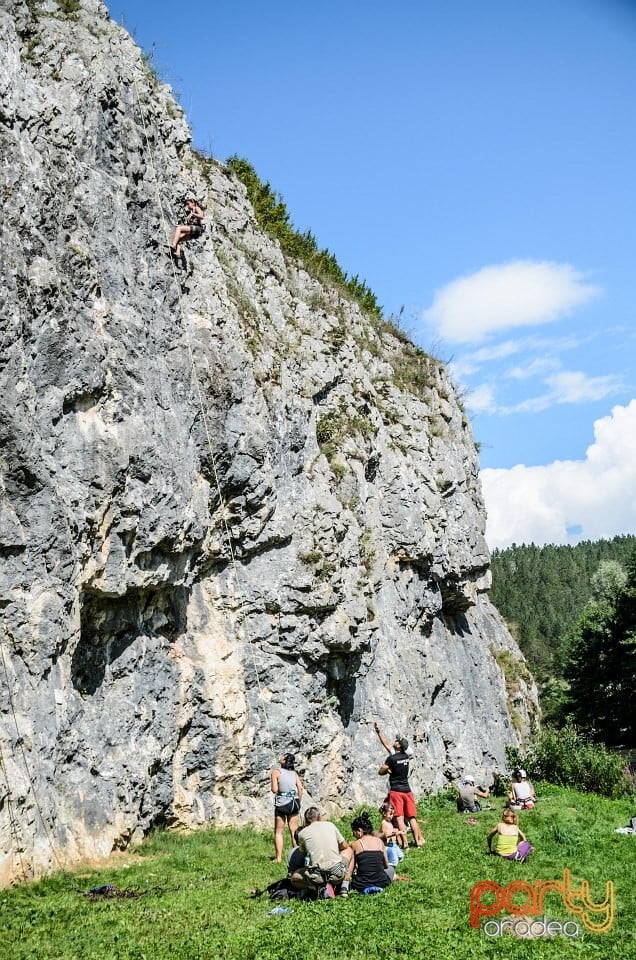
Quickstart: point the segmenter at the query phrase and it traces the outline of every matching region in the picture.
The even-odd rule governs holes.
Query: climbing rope
[[[20,732],[13,698],[11,692],[11,685],[4,650],[4,645],[0,643],[0,649],[2,653],[2,662],[6,685],[7,694],[11,712],[16,731],[16,743],[19,747],[23,761],[25,771],[32,793],[35,807],[45,835],[54,858],[60,870],[64,870],[64,865],[58,856],[47,824],[44,818],[30,770],[24,746],[24,739]],[[24,879],[26,876],[23,861],[18,847],[20,861]],[[8,797],[10,794],[9,785],[5,767],[3,762],[3,769],[7,783]],[[6,628],[3,624],[4,633],[6,637]]]
[[[0,642],[0,652],[8,700],[16,734],[16,744],[19,748],[23,766],[33,799],[34,805],[53,858],[60,869],[64,869],[65,865],[59,858],[48,824],[44,817],[27,757],[24,745],[24,739],[19,726],[14,700],[11,691],[12,687],[3,643]],[[0,762],[7,791],[7,807],[10,824],[17,852],[23,879],[27,879],[27,873],[23,858],[21,849],[24,845],[24,839],[20,837],[11,804],[12,791],[4,759],[0,755]],[[25,284],[25,289],[31,310],[31,315],[35,316],[35,309],[27,280]],[[47,569],[44,565],[44,583],[47,590],[51,587]],[[5,640],[9,636],[5,623],[3,629]],[[33,691],[37,689],[28,681]],[[14,758],[17,755],[13,750]]]
[[[26,870],[22,856],[23,839],[18,829],[18,825],[13,813],[12,806],[12,792],[7,771],[4,757],[2,751],[0,751],[0,766],[2,770],[4,782],[6,786],[6,799],[10,830],[10,838],[14,845],[17,853],[23,878],[26,879]],[[5,675],[7,678],[7,669],[4,657],[4,651],[2,647],[2,657]]]
[[[241,622],[244,628],[246,596],[245,589],[241,587],[241,578],[237,561],[233,538],[227,518],[227,509],[222,489],[200,380],[188,325],[184,310],[182,286],[179,279],[175,262],[171,256],[172,275],[177,294],[181,324],[185,337],[196,395],[210,458],[213,477],[219,499],[222,525],[226,536],[235,583],[235,592],[239,600],[240,610],[243,614]],[[159,180],[151,146],[147,123],[142,109],[137,79],[133,72],[133,84],[138,112],[141,120],[143,131],[144,148],[154,181],[156,206],[159,210],[163,233],[167,245],[170,239],[170,229],[165,216],[159,185]],[[257,686],[259,705],[263,718],[271,755],[275,765],[277,760],[273,745],[267,712],[264,706],[264,695],[252,640],[245,628],[242,636],[249,650]]]

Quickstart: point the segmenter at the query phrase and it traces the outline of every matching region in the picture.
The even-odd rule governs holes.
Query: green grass
[[[521,825],[536,850],[524,866],[485,856],[485,835],[499,818],[502,802],[495,799],[496,810],[481,812],[474,827],[454,811],[453,797],[442,795],[420,803],[421,822],[428,842],[425,848],[409,852],[401,870],[412,878],[410,883],[395,883],[381,895],[370,897],[352,895],[347,901],[291,902],[288,916],[268,916],[270,901],[249,899],[249,888],[265,885],[281,875],[280,866],[268,862],[273,849],[271,835],[250,830],[199,831],[188,836],[172,832],[156,832],[140,849],[98,870],[60,874],[38,883],[0,891],[0,954],[4,960],[199,960],[214,958],[274,960],[361,960],[397,958],[447,960],[499,958],[521,960],[567,956],[625,960],[636,956],[633,939],[636,904],[632,871],[636,838],[613,833],[633,816],[632,799],[612,800],[546,785],[537,791],[544,797],[534,810],[520,814]],[[512,880],[560,879],[566,866],[577,883],[588,879],[593,900],[603,899],[606,880],[615,883],[616,917],[612,929],[604,935],[582,931],[579,938],[522,940],[507,935],[493,940],[469,926],[469,896],[473,884],[488,877],[503,885]],[[81,892],[102,883],[149,891],[138,899],[90,902]],[[545,912],[551,920],[573,920],[557,894],[547,895]],[[348,823],[342,823],[343,832],[349,837]]]

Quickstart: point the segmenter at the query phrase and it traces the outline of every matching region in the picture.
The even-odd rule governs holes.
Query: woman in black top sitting
[[[353,890],[361,892],[370,887],[383,888],[391,883],[395,875],[395,868],[388,863],[385,845],[381,838],[373,835],[373,826],[366,810],[351,822],[351,827],[355,839],[352,845],[354,855],[346,878],[341,887],[340,895],[347,897],[350,885]]]

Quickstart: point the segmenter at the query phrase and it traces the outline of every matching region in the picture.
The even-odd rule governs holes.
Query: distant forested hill
[[[590,582],[602,561],[615,560],[625,567],[636,546],[636,536],[626,535],[607,540],[585,541],[575,546],[549,546],[522,545],[492,552],[493,585],[489,596],[507,621],[540,685],[545,687],[549,680],[561,677],[563,670],[564,640],[592,595]]]

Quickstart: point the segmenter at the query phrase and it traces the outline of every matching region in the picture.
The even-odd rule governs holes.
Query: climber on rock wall
[[[170,252],[174,259],[183,262],[184,258],[181,247],[182,243],[194,239],[196,239],[204,234],[206,226],[203,220],[205,214],[203,209],[197,200],[193,198],[188,198],[185,203],[186,209],[185,222],[176,225],[170,248]]]

